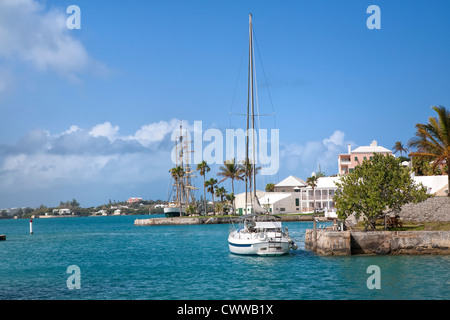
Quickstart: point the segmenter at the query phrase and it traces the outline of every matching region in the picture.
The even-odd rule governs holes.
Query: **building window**
[[[297,206],[301,205],[299,203],[299,198],[296,198],[295,201],[295,205]]]
[[[285,211],[285,208],[280,208],[280,211]]]
[[[307,199],[307,195],[306,191],[303,191],[302,194],[302,200],[306,200]]]
[[[317,200],[321,200],[321,191],[319,190],[315,190],[315,199]]]
[[[358,157],[355,157],[354,160],[357,161],[358,161]]]

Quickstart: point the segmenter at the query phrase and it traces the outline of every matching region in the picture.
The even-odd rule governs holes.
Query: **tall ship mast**
[[[163,209],[166,217],[184,216],[187,213],[189,206],[195,207],[195,193],[194,191],[198,189],[193,184],[193,179],[195,176],[189,164],[191,158],[190,154],[192,153],[191,146],[192,141],[189,141],[187,135],[187,130],[183,131],[182,124],[180,121],[180,130],[179,134],[175,140],[175,167],[170,170],[172,180],[171,191],[169,194],[169,206]]]

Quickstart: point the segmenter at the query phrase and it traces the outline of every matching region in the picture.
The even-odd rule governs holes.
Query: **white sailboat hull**
[[[238,230],[231,232],[228,238],[229,249],[231,253],[241,255],[275,256],[288,254],[293,244],[290,238],[284,237],[279,237],[274,233],[270,234],[256,233],[243,233]]]

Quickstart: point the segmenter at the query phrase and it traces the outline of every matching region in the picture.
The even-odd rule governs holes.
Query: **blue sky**
[[[320,166],[328,175],[337,173],[337,154],[346,152],[348,142],[354,147],[370,144],[375,138],[381,146],[392,148],[396,140],[405,143],[414,135],[414,125],[434,116],[431,105],[450,106],[450,25],[448,1],[244,1],[79,1],[0,0],[0,207],[55,205],[75,197],[82,206],[93,206],[113,200],[122,201],[134,195],[147,199],[166,199],[168,193],[171,143],[170,136],[181,120],[190,126],[196,121],[202,121],[203,129],[244,128],[242,116],[230,116],[230,112],[246,112],[248,14],[252,12],[257,49],[256,71],[261,114],[275,111],[276,116],[262,119],[264,127],[280,129],[280,169],[276,175],[261,177],[258,187],[262,190],[267,182],[279,182],[290,174],[305,179]],[[369,30],[366,25],[368,5],[377,4],[381,10],[381,30]],[[81,10],[81,30],[69,30],[66,25],[68,5],[77,5]],[[237,185],[236,192],[243,191],[243,186]],[[231,189],[230,183],[224,182],[225,188]],[[215,165],[210,177],[218,170]]]

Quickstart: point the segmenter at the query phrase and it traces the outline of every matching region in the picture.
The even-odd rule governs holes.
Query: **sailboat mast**
[[[253,190],[254,196],[252,199],[252,206],[253,204],[253,200],[256,199],[256,185],[255,164],[256,160],[255,153],[255,125],[254,102],[254,70],[253,61],[254,63],[253,54],[253,41],[252,20],[251,20],[252,16],[250,13],[250,52],[251,74],[251,106],[252,128],[252,170],[253,186]]]
[[[252,16],[253,15],[249,14],[249,51],[248,74],[248,92],[247,107],[246,140],[246,150],[244,162],[245,168],[245,214],[249,213],[247,208],[248,200],[248,183],[249,175],[247,162],[249,161],[249,153],[248,155],[249,147],[249,126],[250,106],[250,102],[251,96],[250,91],[252,88],[251,81],[252,83],[251,73],[252,75],[252,20]]]

